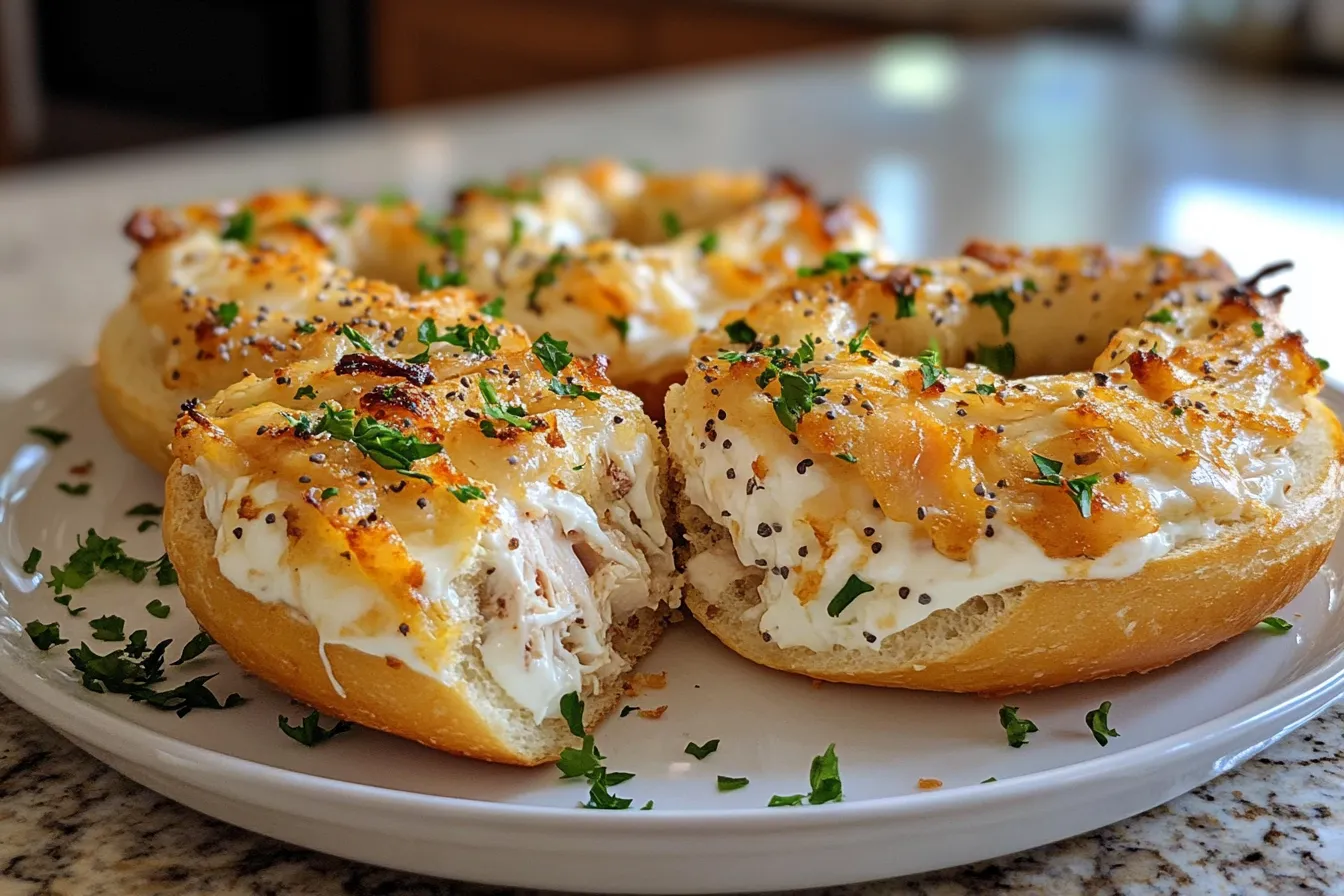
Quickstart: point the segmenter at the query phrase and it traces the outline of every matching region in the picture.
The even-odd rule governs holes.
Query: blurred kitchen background
[[[532,88],[736,60],[908,33],[947,35],[966,41],[996,40],[1022,32],[1049,32],[1140,46],[1147,52],[1198,54],[1223,67],[1273,70],[1299,79],[1344,81],[1344,0],[283,0],[0,0],[0,166],[15,166],[302,119],[465,100]],[[939,69],[925,65],[892,72],[904,90],[938,91]]]

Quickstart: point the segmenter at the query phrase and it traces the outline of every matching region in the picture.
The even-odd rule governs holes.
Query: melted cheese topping
[[[664,556],[670,542],[656,508],[656,460],[648,437],[640,435],[632,452],[595,458],[594,462],[615,464],[637,485],[600,515],[579,495],[543,484],[529,484],[521,501],[503,500],[491,523],[477,530],[474,539],[442,544],[423,535],[408,537],[405,549],[425,573],[419,596],[473,633],[473,645],[494,681],[537,721],[558,715],[560,697],[610,675],[616,662],[607,635],[613,620],[623,620],[639,609],[656,607],[664,596],[650,584],[653,575],[668,575]],[[185,468],[204,485],[206,516],[218,530],[214,552],[224,578],[261,601],[287,605],[316,629],[326,663],[325,645],[340,644],[370,654],[389,658],[450,684],[459,672],[456,663],[444,663],[442,646],[419,631],[402,633],[389,615],[374,612],[385,601],[378,589],[348,566],[291,554],[285,519],[290,506],[275,481],[221,475],[206,461]]]

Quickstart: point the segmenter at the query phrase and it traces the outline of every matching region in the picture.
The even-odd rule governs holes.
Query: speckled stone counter
[[[0,697],[0,896],[125,896],[129,894],[224,896],[347,894],[354,896],[424,896],[443,893],[501,891],[379,869],[300,849],[223,824],[157,796],[86,755],[31,716]],[[1111,828],[995,861],[920,877],[835,889],[839,894],[946,896],[1010,892],[1053,894],[1324,894],[1344,891],[1344,712],[1334,708],[1243,767],[1174,802]]]

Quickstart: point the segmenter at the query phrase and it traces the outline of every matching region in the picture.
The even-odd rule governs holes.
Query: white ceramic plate
[[[1009,748],[996,716],[1000,701],[809,683],[742,662],[691,623],[677,626],[644,664],[643,672],[667,671],[667,687],[629,700],[646,708],[669,707],[662,719],[612,718],[596,734],[612,768],[636,773],[616,791],[653,811],[600,811],[577,808],[586,787],[560,781],[554,768],[521,770],[462,761],[370,730],[357,730],[310,750],[286,738],[277,728],[277,715],[301,716],[305,709],[235,668],[217,648],[171,674],[169,684],[216,671],[215,692],[245,694],[247,704],[227,711],[196,710],[184,718],[81,687],[62,647],[40,654],[21,629],[28,620],[60,621],[65,637],[104,652],[117,645],[92,640],[88,619],[113,613],[159,638],[174,637],[170,659],[197,630],[174,588],[101,579],[75,594],[85,613],[72,618],[21,565],[33,545],[44,551],[43,569],[64,561],[86,528],[126,538],[128,553],[152,559],[163,550],[155,530],[141,534],[125,511],[141,501],[161,501],[161,481],[115,445],[89,396],[87,369],[74,369],[11,406],[0,423],[0,586],[0,690],[108,764],[166,796],[231,823],[314,849],[410,871],[497,884],[579,890],[663,893],[774,889],[839,884],[911,873],[993,857],[1093,829],[1155,806],[1233,767],[1316,714],[1344,691],[1344,620],[1334,583],[1344,557],[1336,548],[1325,571],[1282,613],[1296,625],[1286,636],[1257,631],[1161,673],[1011,699],[1041,729],[1022,750]],[[806,792],[810,759],[834,741],[840,759],[846,800],[822,806],[764,808],[771,795]],[[1088,734],[1083,716],[1103,700],[1112,700],[1111,722],[1122,735],[1103,748]],[[26,435],[27,427],[43,422],[70,431],[74,438],[55,450]],[[719,752],[700,762],[683,752],[687,742],[720,738]],[[716,791],[718,774],[749,777],[749,786],[728,794]],[[61,481],[92,483],[83,498],[58,491]],[[143,609],[156,597],[174,608],[162,621]],[[95,466],[87,477],[69,471],[89,459]],[[938,779],[939,789],[921,790],[920,779]]]

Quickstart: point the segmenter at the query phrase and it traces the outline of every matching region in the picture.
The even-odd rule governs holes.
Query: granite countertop
[[[784,165],[807,173],[825,194],[861,193],[887,223],[889,242],[904,257],[950,252],[972,234],[1036,242],[1094,239],[1130,244],[1152,240],[1184,250],[1214,244],[1241,270],[1284,256],[1298,260],[1289,323],[1322,334],[1344,332],[1335,259],[1344,240],[1344,93],[1337,88],[1231,74],[1113,46],[1042,40],[971,46],[914,38],[811,57],[544,94],[462,108],[301,127],[0,175],[0,297],[39,297],[46,312],[0,335],[0,395],[22,394],[68,364],[84,362],[105,311],[121,297],[129,252],[117,235],[130,207],[248,191],[261,185],[318,182],[338,191],[369,195],[392,182],[435,204],[452,183],[535,164],[547,155],[646,158],[663,167]],[[0,896],[91,894],[419,894],[486,890],[373,868],[295,848],[218,822],[166,800],[97,762],[0,697]],[[836,891],[844,894],[1078,893],[1339,893],[1344,864],[1344,714],[1334,708],[1234,772],[1147,814],[1094,833],[976,866]]]
[[[167,800],[92,759],[30,715],[0,697],[0,896],[120,896],[138,892],[169,896],[253,896],[257,894],[383,896],[501,892],[498,888],[459,884],[367,866],[295,847],[221,823]],[[1059,894],[1293,894],[1337,892],[1344,871],[1344,713],[1336,707],[1234,771],[1160,808],[1100,831],[986,863],[917,877],[828,890],[846,896],[954,896],[1000,892]]]

